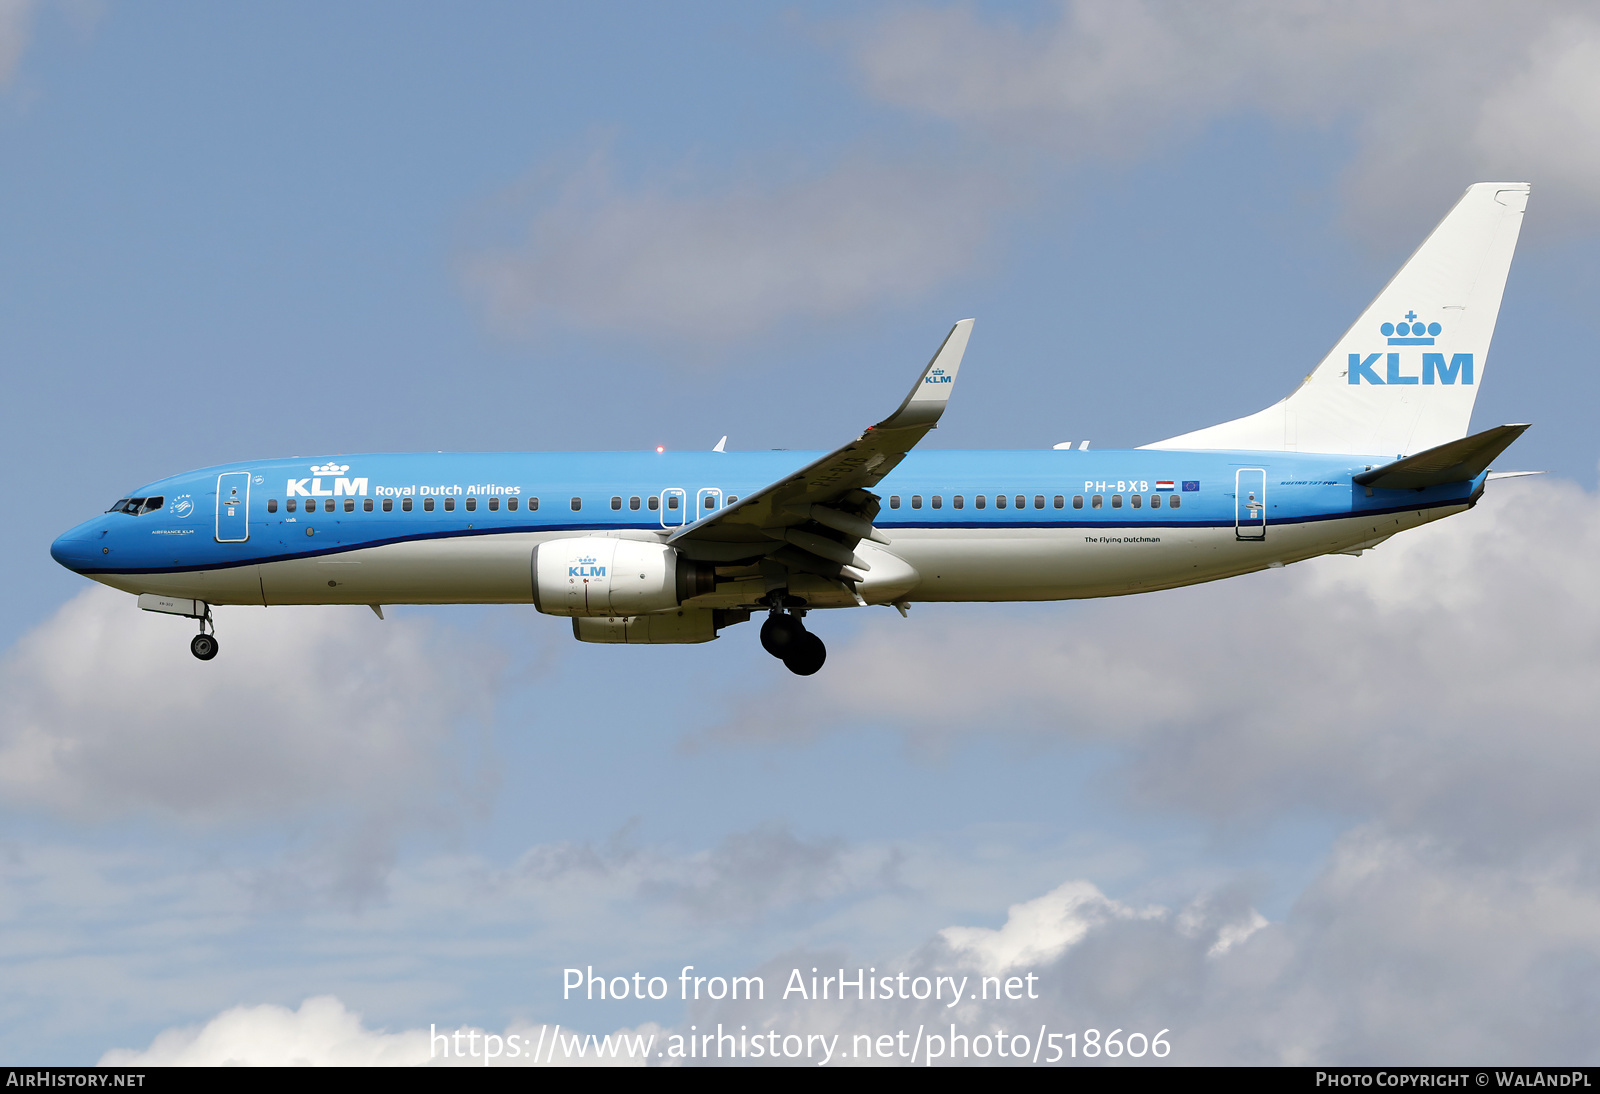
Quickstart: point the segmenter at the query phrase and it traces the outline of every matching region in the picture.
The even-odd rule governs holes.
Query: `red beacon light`
[[[661,445],[657,445],[655,451],[659,454],[665,452],[665,447]]]

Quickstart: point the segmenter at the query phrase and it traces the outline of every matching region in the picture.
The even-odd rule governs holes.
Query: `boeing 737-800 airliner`
[[[1126,451],[912,451],[945,411],[973,323],[957,323],[896,412],[831,453],[637,452],[554,454],[375,454],[260,460],[208,468],[150,483],[55,541],[51,553],[63,566],[138,597],[139,607],[199,620],[191,651],[205,661],[216,655],[215,605],[352,604],[474,603],[530,603],[541,613],[570,617],[576,639],[610,643],[701,643],[760,612],[762,645],[799,675],[818,671],[826,650],[804,621],[813,610],[936,601],[1052,600],[1129,594],[1214,580],[1335,552],[1358,553],[1401,531],[1468,509],[1481,496],[1491,463],[1527,426],[1510,424],[1467,435],[1528,193],[1527,184],[1474,184],[1319,365],[1289,397],[1253,415]]]

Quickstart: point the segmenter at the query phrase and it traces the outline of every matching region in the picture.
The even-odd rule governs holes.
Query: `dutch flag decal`
[[[1168,480],[1161,480],[1156,482],[1155,487],[1156,491],[1172,491],[1176,488],[1174,481]]]

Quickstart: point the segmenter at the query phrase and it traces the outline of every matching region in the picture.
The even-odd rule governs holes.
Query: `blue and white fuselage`
[[[368,604],[447,603],[529,603],[543,613],[567,617],[580,641],[639,643],[700,643],[762,611],[761,643],[799,675],[818,671],[826,651],[803,621],[809,611],[924,601],[1033,601],[1121,595],[1204,582],[1335,552],[1359,553],[1398,532],[1469,508],[1482,492],[1490,464],[1527,426],[1509,425],[1467,434],[1528,192],[1526,184],[1475,184],[1342,339],[1291,395],[1258,413],[1128,451],[912,451],[945,412],[973,324],[957,323],[896,412],[833,451],[521,454],[379,454],[262,460],[205,469],[148,484],[55,541],[51,553],[66,567],[139,597],[141,607],[200,620],[192,651],[204,660],[216,655],[212,605]]]
[[[539,541],[585,535],[627,535],[660,539],[826,454],[778,451],[754,453],[380,454],[240,463],[197,471],[144,485],[132,497],[161,500],[159,509],[107,512],[58,538],[51,552],[60,563],[117,589],[232,604],[530,603],[534,597],[529,558]],[[1417,490],[1367,490],[1351,476],[1388,461],[1381,457],[1144,450],[936,451],[909,454],[875,489],[883,501],[874,523],[891,541],[885,548],[915,572],[885,584],[867,570],[862,597],[871,602],[1052,600],[1125,594],[1207,581],[1365,545],[1470,506],[1485,477]],[[727,581],[688,602],[705,608],[761,607],[759,585]],[[809,606],[854,606],[850,593],[818,577]],[[328,464],[348,468],[343,473],[311,474]]]

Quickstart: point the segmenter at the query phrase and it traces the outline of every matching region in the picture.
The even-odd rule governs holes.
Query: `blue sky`
[[[1247,3],[944,5],[233,6],[0,0],[0,438],[18,517],[0,549],[14,581],[0,631],[0,1059],[89,1064],[114,1048],[195,1061],[294,1049],[310,1060],[406,1056],[429,1023],[503,1030],[559,1021],[593,1032],[720,1019],[864,1030],[881,1014],[562,1002],[559,975],[569,964],[673,975],[684,963],[732,974],[829,958],[885,968],[996,968],[1021,951],[1050,987],[1027,1021],[1173,1028],[1176,1059],[1192,1062],[1590,1062],[1600,946],[1591,671],[1600,588],[1586,576],[1600,530],[1594,434],[1600,269],[1600,25],[1582,4],[1306,4],[1295,18]],[[1474,424],[1536,423],[1505,459],[1553,475],[1497,488],[1479,509],[1373,552],[1136,600],[832,614],[824,674],[791,680],[740,627],[706,648],[590,649],[528,607],[228,612],[218,662],[193,663],[178,628],[52,564],[49,540],[142,482],[196,466],[291,453],[480,450],[828,447],[887,412],[956,318],[978,318],[957,397],[930,446],[1136,445],[1259,409],[1297,383],[1471,181],[1529,179],[1534,190]]]

